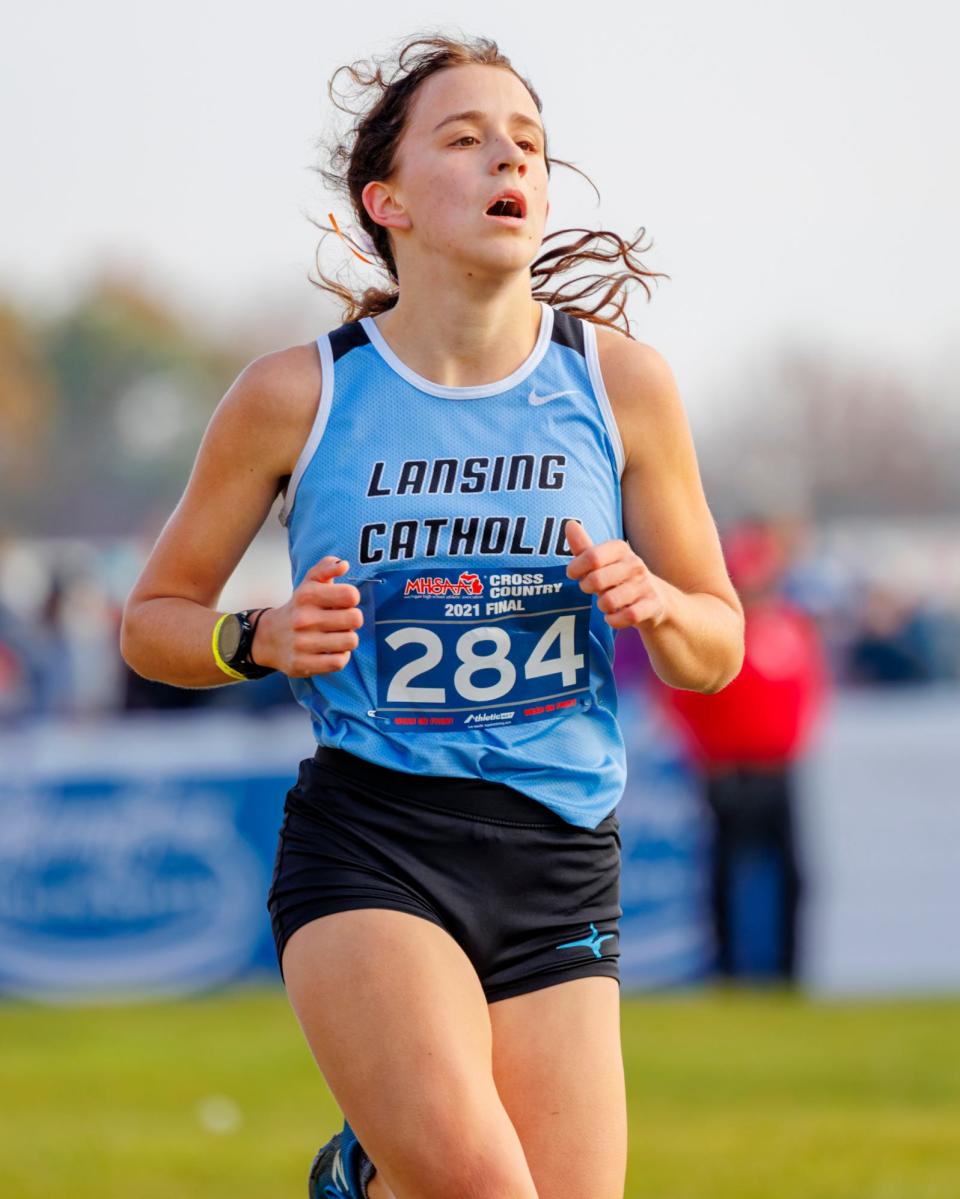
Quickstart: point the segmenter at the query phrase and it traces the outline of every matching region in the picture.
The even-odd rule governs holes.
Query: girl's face
[[[542,243],[549,206],[543,128],[537,108],[527,89],[510,70],[477,64],[447,68],[429,77],[419,88],[398,146],[397,167],[391,180],[367,183],[362,198],[372,218],[391,230],[398,275],[407,253],[432,254],[497,273],[527,268]],[[522,220],[503,220],[486,215],[495,194],[507,190],[519,193],[524,211]]]

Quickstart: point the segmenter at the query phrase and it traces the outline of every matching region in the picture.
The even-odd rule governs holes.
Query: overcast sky
[[[436,27],[492,37],[540,93],[552,155],[574,162],[597,184],[602,202],[582,178],[559,165],[552,173],[549,231],[573,225],[615,229],[627,237],[643,225],[654,244],[642,260],[673,278],[660,281],[650,304],[638,288],[628,306],[633,332],[668,356],[693,419],[706,419],[773,347],[786,343],[830,350],[925,380],[960,364],[960,235],[958,7],[947,2],[701,0],[594,5],[554,3],[336,4],[290,0],[261,4],[171,0],[153,5],[94,0],[79,6],[35,0],[4,6],[0,66],[3,160],[0,290],[39,307],[67,304],[92,269],[105,262],[140,272],[174,303],[218,328],[257,303],[271,304],[279,322],[273,345],[302,340],[339,322],[309,282],[317,233],[305,214],[324,220],[331,205],[314,171],[314,139],[331,125],[326,83],[338,65],[388,51],[407,35]],[[373,277],[356,259],[358,281]],[[251,357],[270,347],[251,343]]]

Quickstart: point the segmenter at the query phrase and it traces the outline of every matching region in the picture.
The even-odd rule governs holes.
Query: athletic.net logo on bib
[[[387,721],[397,730],[419,731],[498,727],[569,714],[589,697],[591,602],[562,564],[534,569],[503,569],[390,570],[374,579],[377,709],[368,714]]]

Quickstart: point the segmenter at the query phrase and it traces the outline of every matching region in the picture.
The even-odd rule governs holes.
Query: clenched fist
[[[564,526],[567,542],[574,555],[566,570],[568,577],[579,580],[580,589],[588,594],[596,594],[598,606],[608,625],[615,629],[647,625],[655,629],[667,618],[668,598],[663,580],[651,572],[625,540],[608,540],[595,545],[583,526],[576,520],[568,519]]]
[[[260,618],[251,652],[257,664],[274,667],[289,677],[303,678],[344,669],[359,641],[357,631],[363,624],[359,590],[351,584],[337,584],[335,580],[349,570],[349,562],[328,555],[310,569],[287,603],[280,607],[269,609]]]

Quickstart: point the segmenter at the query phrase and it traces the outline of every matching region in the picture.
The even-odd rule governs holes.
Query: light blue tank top
[[[565,518],[580,520],[594,543],[623,537],[620,484],[624,451],[601,376],[594,325],[541,302],[540,330],[532,353],[508,378],[471,387],[441,387],[410,369],[393,353],[372,317],[364,317],[317,337],[323,382],[316,419],[290,479],[279,521],[287,527],[293,587],[328,553],[349,561],[349,572],[338,579],[358,587],[364,619],[357,647],[344,670],[289,681],[296,699],[309,712],[317,741],[400,771],[487,779],[514,787],[577,826],[595,828],[620,801],[627,773],[612,665],[615,636],[595,601],[565,574],[572,554],[562,533]]]

